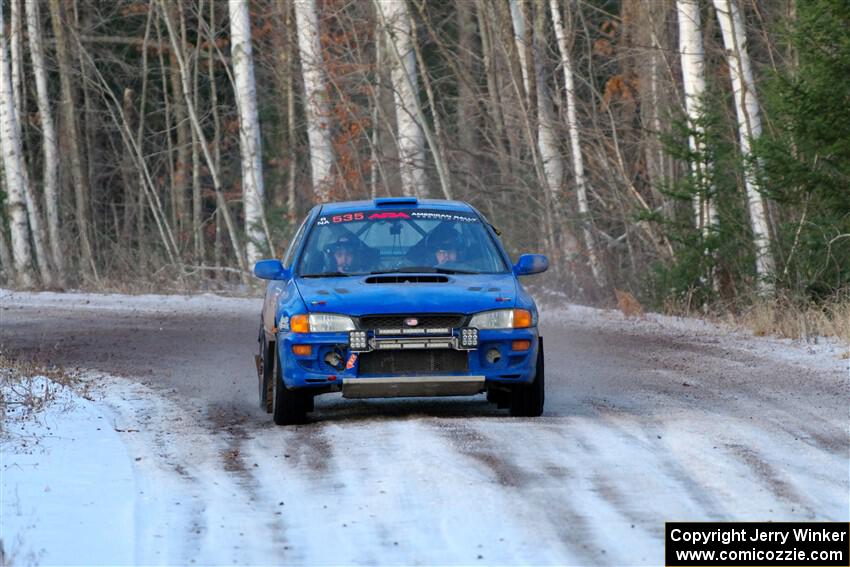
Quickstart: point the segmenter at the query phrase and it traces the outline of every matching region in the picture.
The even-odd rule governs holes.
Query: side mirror
[[[280,260],[275,259],[259,260],[254,267],[254,275],[259,278],[270,280],[283,280],[288,279],[290,275],[288,270],[284,268]]]
[[[520,256],[516,264],[513,268],[514,273],[518,276],[530,275],[544,272],[548,269],[549,263],[547,256],[540,254],[525,254]]]

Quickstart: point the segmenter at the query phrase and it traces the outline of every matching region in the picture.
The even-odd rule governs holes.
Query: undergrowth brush
[[[0,436],[6,433],[8,422],[26,419],[36,415],[50,404],[63,399],[60,395],[66,388],[74,388],[81,391],[82,395],[87,396],[88,385],[83,382],[78,374],[60,367],[47,365],[35,362],[12,359],[0,353]]]
[[[697,309],[683,302],[667,301],[664,305],[664,313],[669,315],[693,317],[700,317],[749,329],[757,336],[777,336],[783,338],[800,339],[809,341],[821,337],[835,337],[850,345],[850,290],[819,301],[782,295],[770,298],[757,297],[739,301],[733,304],[723,303],[704,305]]]

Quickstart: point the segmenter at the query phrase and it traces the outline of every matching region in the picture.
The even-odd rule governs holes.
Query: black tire
[[[540,336],[538,346],[538,350],[535,379],[531,384],[526,384],[516,386],[511,395],[510,415],[520,417],[539,417],[543,412],[545,397],[545,378],[544,357],[543,340]]]
[[[262,327],[260,331],[258,361],[257,365],[258,379],[259,408],[270,414],[273,410],[273,376],[274,366],[273,357],[275,353],[275,344],[266,342]]]
[[[273,359],[275,361],[272,381],[273,385],[273,420],[276,425],[290,425],[304,423],[306,419],[307,403],[307,397],[302,393],[296,390],[288,389],[283,382],[279,355],[275,352]]]

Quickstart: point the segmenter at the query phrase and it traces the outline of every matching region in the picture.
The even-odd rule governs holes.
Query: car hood
[[[473,313],[485,310],[514,307],[517,293],[516,282],[513,274],[449,275],[444,278],[448,281],[437,283],[416,281],[416,276],[409,274],[395,274],[382,276],[356,276],[336,278],[298,278],[296,282],[308,310],[314,312],[340,313],[355,316],[372,314],[435,313]],[[385,282],[395,276],[415,280],[405,283]]]

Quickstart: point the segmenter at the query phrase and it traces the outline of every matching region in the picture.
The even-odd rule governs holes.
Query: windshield
[[[473,213],[422,209],[392,210],[380,209],[319,216],[316,220],[300,259],[297,272],[302,277],[323,277],[401,272],[426,272],[456,274],[502,273],[508,270],[498,249],[478,216]]]

